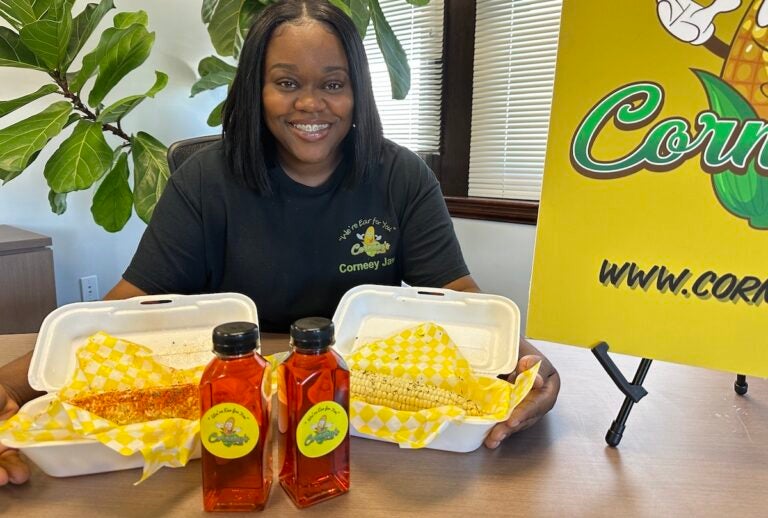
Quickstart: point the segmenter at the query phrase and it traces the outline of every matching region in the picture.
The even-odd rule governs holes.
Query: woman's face
[[[341,144],[352,125],[354,98],[345,51],[338,37],[320,22],[308,22],[297,25],[286,23],[277,28],[267,46],[264,67],[264,83],[262,89],[263,117],[267,127],[275,138],[281,164],[290,176],[306,179],[310,176],[324,182],[341,159]]]

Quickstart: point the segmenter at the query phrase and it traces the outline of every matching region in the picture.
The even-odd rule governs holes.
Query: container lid
[[[165,363],[177,368],[186,368],[204,364],[212,358],[211,339],[213,328],[220,324],[237,320],[258,323],[256,306],[250,298],[237,292],[200,295],[167,295],[145,296],[124,300],[74,303],[62,306],[50,313],[44,320],[37,338],[28,375],[30,385],[37,390],[53,392],[64,386],[75,369],[77,349],[84,344],[90,336],[100,331],[149,347],[160,355]]]
[[[258,326],[251,322],[228,322],[215,327],[212,333],[213,349],[214,352],[226,355],[241,355],[252,351],[258,348],[260,335]]]
[[[520,313],[515,303],[504,296],[430,288],[361,285],[350,290],[343,296],[333,317],[336,328],[336,343],[334,347],[342,356],[346,356],[362,345],[391,336],[407,328],[426,322],[433,322],[443,327],[477,374],[489,376],[512,372],[517,364],[520,334]]]
[[[332,321],[323,317],[306,317],[298,320],[291,325],[290,330],[290,335],[291,345],[298,347],[310,349],[321,349],[332,345],[335,341],[334,325]]]

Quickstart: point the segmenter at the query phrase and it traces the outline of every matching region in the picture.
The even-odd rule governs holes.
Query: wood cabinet
[[[51,248],[52,241],[50,237],[7,225],[0,225],[0,334],[37,332],[45,316],[57,307],[53,261],[53,254]]]

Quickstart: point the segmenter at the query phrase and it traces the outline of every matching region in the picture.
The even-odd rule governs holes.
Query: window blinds
[[[443,0],[433,0],[425,7],[415,7],[402,0],[379,0],[382,10],[406,53],[411,71],[411,88],[405,100],[392,100],[390,81],[386,66],[377,44],[373,24],[369,25],[364,42],[371,72],[375,98],[382,120],[385,137],[416,152],[438,152],[440,143],[440,120],[442,73],[443,23]]]
[[[477,0],[469,184],[469,196],[531,200],[538,200],[540,196],[552,95],[562,0]]]

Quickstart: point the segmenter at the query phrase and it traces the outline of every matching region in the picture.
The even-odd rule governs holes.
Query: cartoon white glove
[[[691,0],[657,0],[657,14],[662,24],[668,32],[678,39],[696,45],[701,45],[710,39],[714,33],[713,19],[720,13],[731,11],[740,6],[742,0],[716,0],[706,8]]]

